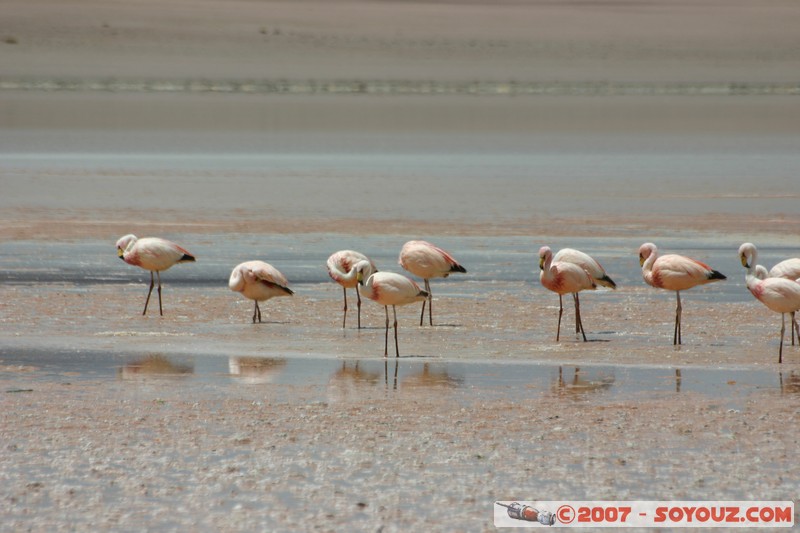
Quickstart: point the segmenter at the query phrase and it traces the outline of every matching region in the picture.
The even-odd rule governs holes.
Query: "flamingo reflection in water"
[[[559,365],[557,378],[551,384],[551,393],[557,396],[562,396],[566,395],[572,398],[579,398],[589,393],[604,392],[611,388],[615,382],[615,378],[613,374],[607,374],[599,371],[596,376],[592,376],[590,371],[588,377],[586,370],[582,371],[579,367],[575,367],[573,372],[572,379],[565,379],[564,374],[563,367]]]
[[[329,378],[327,388],[327,395],[330,402],[345,402],[349,401],[360,402],[368,395],[369,391],[374,390],[377,385],[380,381],[381,373],[375,371],[369,370],[363,365],[361,361],[356,360],[355,362],[343,361],[341,365]]]
[[[229,359],[229,373],[244,383],[252,384],[273,383],[283,371],[287,363],[286,359],[281,358],[259,357],[255,356],[251,357],[230,356]]]
[[[118,374],[120,378],[124,380],[139,379],[145,379],[155,377],[181,377],[188,376],[194,373],[194,369],[193,365],[176,362],[162,354],[149,354],[143,358],[135,360],[124,365],[119,369]]]

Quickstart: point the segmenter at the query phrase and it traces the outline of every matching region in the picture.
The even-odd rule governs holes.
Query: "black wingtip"
[[[605,275],[602,279],[610,288],[614,289],[618,288],[616,284],[609,276]]]
[[[179,261],[180,262],[195,262],[196,260],[197,259],[193,256],[188,254],[184,254]]]
[[[450,272],[454,272],[467,273],[467,271],[464,267],[459,264],[454,264],[451,268]]]
[[[718,271],[712,270],[711,274],[709,275],[709,279],[712,280],[723,280],[727,279],[727,277]]]

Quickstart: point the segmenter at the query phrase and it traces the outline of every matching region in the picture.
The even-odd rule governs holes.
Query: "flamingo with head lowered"
[[[427,301],[429,309],[429,322],[432,327],[432,293],[430,288],[429,279],[438,277],[445,278],[454,272],[467,273],[466,269],[462,266],[446,251],[426,241],[418,240],[413,240],[405,243],[401,250],[398,262],[402,268],[424,280],[425,291],[428,295]],[[422,327],[426,300],[424,300],[420,317],[420,325]]]
[[[374,263],[365,255],[352,250],[341,250],[331,255],[327,261],[327,267],[329,276],[343,288],[344,303],[342,328],[346,327],[346,317],[348,308],[347,303],[347,288],[355,288],[357,296],[358,322],[358,329],[361,329],[361,301],[356,269],[354,268],[356,264],[362,261],[367,261],[369,271],[365,270],[363,275],[367,278],[373,273],[378,271]]]
[[[602,286],[616,290],[616,284],[608,275],[600,263],[584,252],[570,248],[562,248],[556,254],[552,256],[552,262],[555,263],[563,262],[575,264],[585,270],[592,280],[598,286]],[[582,328],[582,323],[580,319],[580,307],[579,292],[572,293],[576,312],[576,334],[579,333],[583,334],[585,342],[585,335]],[[543,250],[550,251],[549,247],[543,247],[540,251],[540,259]]]
[[[562,295],[572,293],[576,311],[576,333],[581,332],[584,342],[587,340],[583,328],[580,313],[580,307],[577,295],[580,291],[597,289],[597,283],[586,269],[579,265],[565,260],[555,260],[551,249],[544,245],[539,251],[540,282],[543,286],[559,295],[559,306],[558,325],[556,341],[560,341],[560,328],[563,311],[563,302]]]
[[[639,257],[644,281],[651,286],[676,292],[677,302],[673,344],[678,345],[682,343],[681,334],[681,321],[682,309],[680,295],[680,291],[687,290],[696,286],[727,279],[724,275],[703,263],[685,256],[674,254],[659,256],[657,246],[652,243],[643,243],[639,249]]]
[[[785,330],[785,313],[791,313],[793,317],[795,312],[800,310],[800,285],[798,281],[775,277],[769,277],[766,268],[760,265],[751,264],[747,267],[746,286],[753,296],[771,310],[782,314],[782,322],[780,338],[778,363],[782,363],[782,349]]]
[[[386,314],[385,347],[384,357],[388,357],[388,339],[389,323],[388,306],[392,305],[394,318],[394,334],[396,354],[399,358],[398,335],[398,324],[396,314],[396,306],[409,304],[420,301],[424,301],[430,295],[422,289],[413,281],[404,275],[390,272],[375,272],[366,277],[370,270],[369,261],[361,261],[356,265],[357,277],[363,293],[366,297],[384,306]]]
[[[185,262],[193,262],[197,259],[182,247],[166,239],[152,237],[139,239],[134,234],[129,234],[120,238],[116,244],[118,256],[127,263],[150,271],[151,279],[149,290],[142,315],[146,315],[148,304],[154,285],[154,271],[158,278],[159,314],[163,316],[162,297],[162,290],[160,276],[160,272],[168,269],[175,264]]]
[[[794,281],[800,279],[800,258],[791,258],[782,261],[769,270],[766,277],[788,279]],[[748,242],[741,245],[738,252],[743,266],[746,268],[755,267],[758,263],[758,252],[755,245]],[[791,321],[792,325],[791,332],[791,341],[793,346],[795,343],[795,331],[798,335],[798,340],[800,343],[800,327],[797,322],[795,312],[791,312]]]
[[[237,265],[232,271],[229,281],[229,288],[235,292],[239,292],[248,299],[254,300],[255,304],[252,321],[261,323],[261,312],[258,301],[265,301],[274,297],[285,296],[291,296],[295,293],[288,287],[288,282],[285,276],[270,264],[262,261],[248,261]]]

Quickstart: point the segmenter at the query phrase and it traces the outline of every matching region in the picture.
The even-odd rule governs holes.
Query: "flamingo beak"
[[[748,263],[746,255],[742,254],[740,257],[742,265],[746,268],[750,268],[749,261]]]
[[[540,257],[539,266],[540,270],[544,270],[545,257]]]
[[[643,255],[641,254],[640,253],[639,258],[640,266],[643,266],[645,259]]]
[[[364,282],[363,281],[363,274],[360,270],[357,274],[357,280],[359,284],[363,286]]]
[[[117,252],[119,258],[124,260],[124,252],[120,247],[119,249],[118,247]]]

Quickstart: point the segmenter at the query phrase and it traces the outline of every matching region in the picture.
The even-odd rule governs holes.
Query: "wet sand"
[[[797,494],[798,347],[785,346],[784,365],[776,364],[779,318],[747,295],[735,248],[746,239],[758,243],[765,264],[798,254],[797,180],[800,110],[796,94],[800,9],[792,2],[639,3],[635,8],[617,3],[345,2],[302,2],[165,4],[11,2],[0,24],[0,111],[0,261],[4,270],[0,294],[0,469],[3,531],[118,530],[491,531],[494,500],[577,499],[787,500]],[[398,309],[401,359],[383,362],[384,310],[365,301],[363,331],[354,329],[353,300],[347,329],[341,329],[341,289],[325,279],[324,259],[337,248],[363,248],[393,271],[401,242],[419,237],[446,244],[471,273],[433,282],[436,327],[418,327],[418,306]],[[558,299],[538,285],[534,252],[542,245],[579,247],[601,259],[620,285],[619,291],[582,295],[583,320],[592,343],[580,343],[572,333],[572,307],[565,308],[562,343],[554,342]],[[730,280],[685,294],[683,347],[671,346],[674,297],[643,285],[635,248],[647,240],[710,262]],[[141,316],[146,275],[116,259],[112,243],[126,232],[171,237],[199,255],[198,265],[179,265],[163,275],[165,316]],[[225,280],[234,263],[258,256],[280,267],[295,284],[296,296],[264,304],[266,323],[251,325],[252,304],[227,290]],[[461,94],[454,84],[478,81],[500,91],[514,81],[537,84],[553,94],[514,96]],[[385,86],[388,93],[324,94],[314,80]],[[290,80],[300,93],[248,93],[244,80]],[[459,364],[487,370],[474,380]],[[109,91],[108,80],[125,82],[128,89]],[[611,368],[616,382],[597,376]]]

